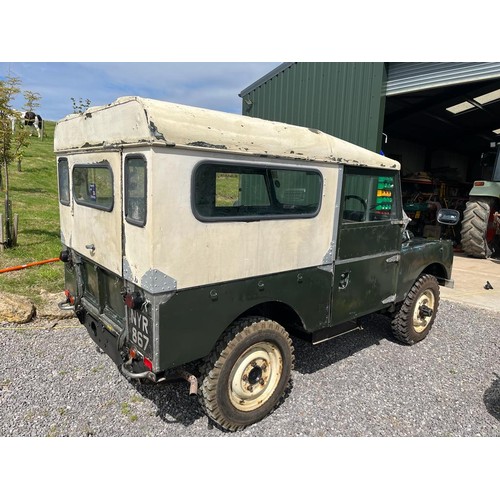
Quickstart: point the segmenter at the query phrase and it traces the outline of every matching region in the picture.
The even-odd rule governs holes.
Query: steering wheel
[[[366,212],[367,208],[367,204],[365,200],[359,196],[355,195],[346,195],[345,199],[347,200],[350,199],[354,199],[362,203],[363,207],[363,211]]]

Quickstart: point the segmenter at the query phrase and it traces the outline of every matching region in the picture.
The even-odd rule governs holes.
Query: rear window
[[[78,204],[102,210],[109,211],[113,209],[114,200],[113,195],[113,176],[109,164],[100,164],[98,165],[75,165],[73,168],[72,178],[73,184],[73,193],[74,199]]]
[[[65,157],[58,160],[58,176],[59,196],[59,200],[61,204],[66,205],[70,205],[70,198],[69,175],[69,170],[68,161]]]
[[[322,177],[318,171],[264,167],[256,167],[237,165],[204,163],[198,166],[194,174],[194,213],[200,220],[248,220],[313,217],[319,212],[322,190]]]
[[[146,161],[144,157],[140,156],[128,156],[125,160],[125,168],[124,172],[125,178],[125,217],[128,222],[134,225],[144,226],[146,222],[146,191],[147,187],[146,168]]]

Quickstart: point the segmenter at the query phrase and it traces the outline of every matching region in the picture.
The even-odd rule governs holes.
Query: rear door
[[[332,298],[332,324],[336,325],[382,309],[394,302],[400,258],[402,214],[399,189],[399,173],[385,170],[346,167],[344,171],[336,258],[334,264],[334,278]]]
[[[101,153],[81,154],[73,156],[71,169],[73,202],[72,210],[73,226],[71,233],[71,241],[66,243],[86,258],[101,267],[106,269],[119,276],[122,276],[122,247],[121,214],[122,201],[121,190],[121,152],[99,152]]]

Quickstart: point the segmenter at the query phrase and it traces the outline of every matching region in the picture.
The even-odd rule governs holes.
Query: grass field
[[[10,166],[10,196],[13,212],[19,214],[19,225],[18,246],[0,253],[0,269],[58,257],[61,249],[60,236],[56,163],[53,148],[55,122],[45,122],[45,135],[43,141],[33,135],[22,163],[22,171],[18,173],[16,164]],[[0,291],[28,296],[36,302],[40,302],[40,290],[54,292],[63,291],[63,265],[59,262],[30,268],[22,270],[0,274]],[[1,191],[2,207],[5,193]]]

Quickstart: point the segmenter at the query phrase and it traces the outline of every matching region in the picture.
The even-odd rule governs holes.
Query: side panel
[[[338,176],[338,168],[327,168],[304,162],[279,162],[275,160],[249,159],[239,156],[213,154],[212,158],[234,164],[267,165],[304,168],[313,168],[321,172],[323,179],[323,193],[320,212],[313,218],[248,221],[226,221],[202,222],[195,217],[191,204],[192,176],[194,167],[206,158],[202,154],[168,150],[154,151],[154,171],[152,175],[152,192],[150,212],[154,214],[152,221],[153,266],[168,281],[175,284],[177,290],[264,275],[323,265],[332,243],[335,196]]]
[[[298,315],[299,327],[312,331],[326,327],[329,323],[330,294],[332,277],[331,272],[317,268],[311,268],[227,283],[196,288],[177,292],[167,301],[160,305],[159,311],[160,339],[160,369],[168,369],[202,357],[208,354],[224,331],[234,320],[253,307],[266,304],[275,311],[287,311],[286,320],[290,321],[294,310]]]

